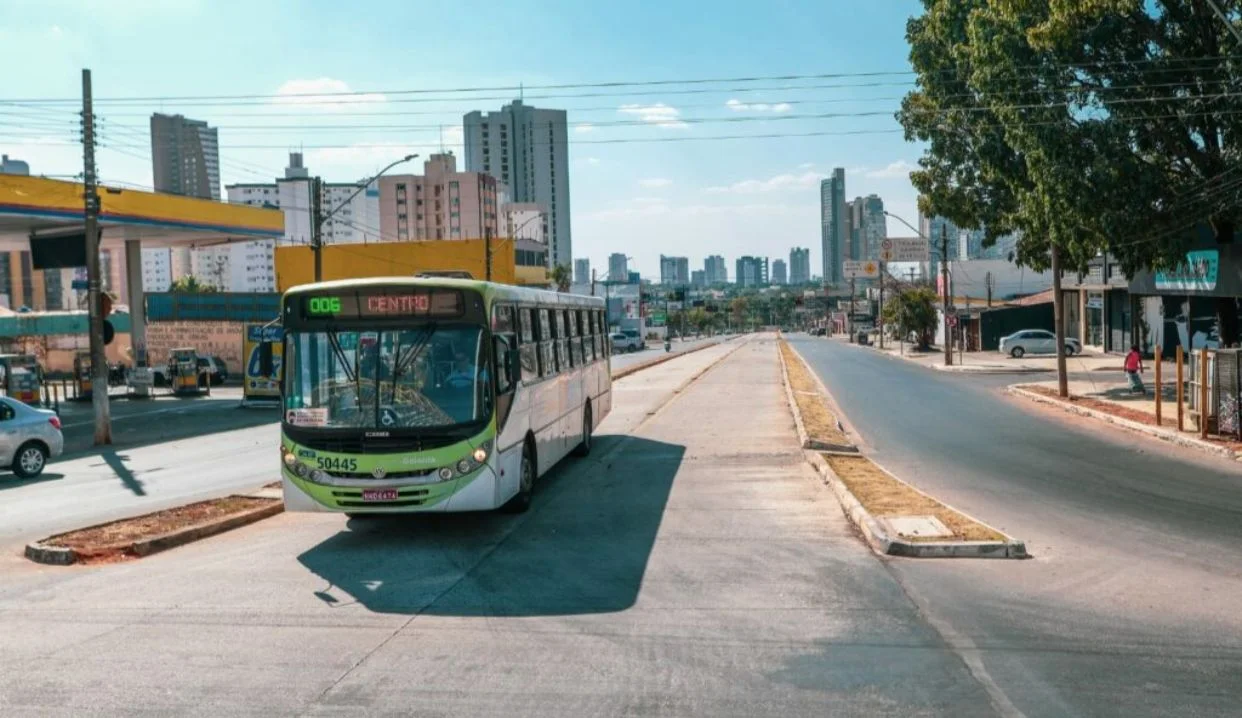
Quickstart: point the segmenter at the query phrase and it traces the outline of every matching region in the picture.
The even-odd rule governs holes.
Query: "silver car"
[[[1046,330],[1035,329],[1020,331],[1000,339],[999,348],[1000,353],[1008,354],[1015,358],[1020,358],[1026,354],[1052,354],[1056,352],[1056,339],[1054,333]],[[1065,352],[1068,357],[1081,352],[1081,344],[1078,339],[1067,337],[1065,341]]]
[[[59,417],[52,411],[35,408],[6,397],[0,397],[0,467],[7,467],[19,478],[32,478],[42,473],[48,461],[61,455],[64,443]]]

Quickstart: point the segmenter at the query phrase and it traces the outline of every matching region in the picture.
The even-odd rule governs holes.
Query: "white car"
[[[1015,358],[1020,358],[1026,354],[1052,354],[1056,352],[1056,338],[1054,333],[1046,330],[1034,329],[1020,331],[1000,339],[999,346],[999,351],[1004,354],[1008,354]],[[1065,355],[1070,356],[1081,352],[1082,348],[1078,339],[1072,338],[1065,338]]]
[[[48,461],[61,455],[63,451],[63,438],[60,419],[54,412],[29,406],[6,397],[0,397],[0,467],[8,467],[18,478],[33,478],[42,473]]]
[[[642,339],[638,335],[622,332],[616,332],[609,335],[612,345],[613,354],[640,351],[644,346]]]

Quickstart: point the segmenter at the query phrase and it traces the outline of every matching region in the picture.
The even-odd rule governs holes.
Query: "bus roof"
[[[578,295],[478,280],[441,277],[408,277],[396,276],[326,281],[295,286],[285,292],[285,299],[305,293],[327,290],[352,290],[369,287],[390,286],[425,287],[443,287],[469,289],[480,292],[492,300],[566,305],[604,308],[604,298],[582,295]]]

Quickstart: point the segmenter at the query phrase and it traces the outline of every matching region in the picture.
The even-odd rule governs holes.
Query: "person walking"
[[[1130,382],[1130,388],[1133,393],[1146,394],[1141,375],[1143,368],[1142,358],[1137,345],[1132,345],[1130,351],[1126,356],[1124,362],[1124,370]]]

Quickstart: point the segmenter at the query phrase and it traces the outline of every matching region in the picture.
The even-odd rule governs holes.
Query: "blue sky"
[[[416,95],[400,91],[634,81],[908,72],[905,21],[921,7],[917,0],[874,0],[863,7],[856,0],[592,3],[527,0],[458,2],[235,0],[4,0],[0,13],[0,99],[77,98],[82,67],[92,68],[104,143],[97,162],[103,179],[147,186],[151,180],[146,118],[153,111],[178,112],[219,126],[224,182],[261,182],[282,173],[288,150],[305,146],[310,169],[333,181],[356,180],[410,150],[427,155],[441,142],[460,153],[460,116],[471,109],[498,109],[509,90]],[[603,271],[609,252],[625,251],[646,276],[657,273],[659,253],[689,256],[695,269],[707,254],[723,254],[730,268],[741,253],[787,258],[791,246],[811,247],[813,272],[819,269],[818,179],[838,166],[847,168],[847,196],[880,194],[889,210],[915,222],[915,195],[907,176],[921,149],[905,142],[891,113],[910,86],[910,74],[801,80],[526,91],[529,104],[569,110],[573,252]],[[72,140],[76,106],[0,107],[0,151],[27,160],[36,174],[71,175],[81,170],[80,151]],[[276,94],[346,90],[371,93],[346,106],[267,97],[239,105],[188,101],[106,102],[106,98]],[[715,136],[860,131],[866,134],[713,140]],[[889,234],[906,235],[906,229],[890,219]],[[845,117],[781,118],[834,113]],[[340,130],[312,129],[313,125],[347,126]]]

